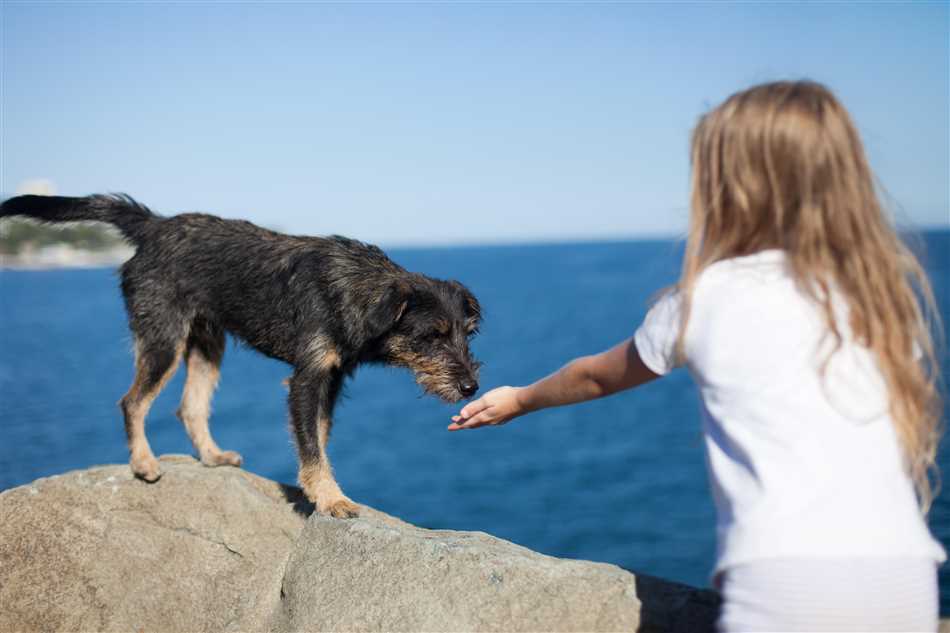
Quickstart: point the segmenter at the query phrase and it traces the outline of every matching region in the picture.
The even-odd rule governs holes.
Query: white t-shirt
[[[718,262],[703,270],[696,284],[685,340],[686,364],[701,393],[707,463],[717,514],[717,559],[715,573],[734,565],[762,559],[805,557],[909,557],[945,561],[944,549],[930,534],[918,508],[912,482],[904,470],[899,443],[888,410],[886,386],[869,350],[851,341],[844,304],[838,300],[838,326],[844,339],[842,348],[833,356],[823,380],[818,371],[830,345],[822,312],[797,289],[781,250],[769,250]],[[673,292],[654,305],[635,334],[635,345],[646,366],[659,375],[674,369],[674,345],[679,329],[680,296]]]

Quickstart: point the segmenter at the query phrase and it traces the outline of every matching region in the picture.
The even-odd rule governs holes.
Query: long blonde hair
[[[822,309],[836,350],[843,342],[832,305],[831,288],[848,302],[852,336],[872,352],[888,387],[890,413],[923,511],[927,512],[934,497],[935,458],[940,431],[941,400],[931,327],[940,332],[931,286],[917,259],[902,242],[883,211],[859,136],[846,110],[826,87],[810,81],[766,83],[735,94],[700,119],[691,138],[692,184],[690,222],[682,273],[676,287],[683,298],[683,315],[676,348],[679,358],[684,358],[684,336],[689,317],[692,293],[701,270],[716,261],[772,248],[784,250],[799,288]]]

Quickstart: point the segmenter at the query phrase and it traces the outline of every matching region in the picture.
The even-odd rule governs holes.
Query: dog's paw
[[[135,459],[130,462],[131,469],[136,477],[149,483],[153,483],[159,480],[163,474],[158,461],[153,455],[145,458]]]
[[[325,514],[337,518],[345,519],[358,517],[360,512],[358,505],[348,499],[342,499],[331,503],[325,510],[320,510]]]
[[[201,462],[206,466],[213,467],[225,465],[240,467],[243,462],[243,458],[237,451],[227,451],[209,452],[201,455]]]

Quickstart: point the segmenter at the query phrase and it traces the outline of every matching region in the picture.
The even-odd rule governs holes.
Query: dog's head
[[[406,367],[413,371],[417,382],[426,392],[453,403],[477,393],[479,363],[472,357],[468,343],[477,332],[481,319],[480,306],[474,295],[458,281],[443,281],[415,274],[407,280],[399,279],[385,289],[377,302],[371,307],[368,317],[368,326],[377,339],[382,360],[390,364]]]

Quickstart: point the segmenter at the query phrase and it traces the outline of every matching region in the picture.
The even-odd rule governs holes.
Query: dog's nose
[[[463,380],[458,384],[458,388],[461,394],[465,397],[469,397],[475,394],[478,390],[478,386],[477,382],[468,380]]]

